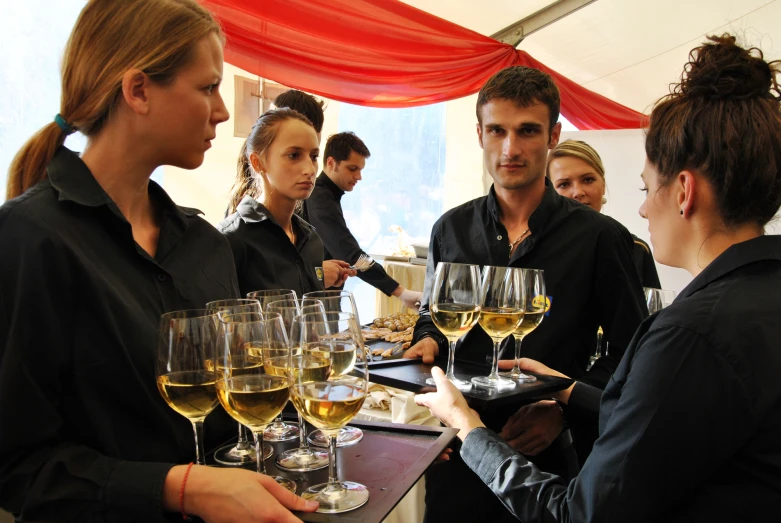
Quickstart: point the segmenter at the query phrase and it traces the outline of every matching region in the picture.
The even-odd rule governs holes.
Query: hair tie
[[[66,135],[70,135],[77,130],[70,124],[58,113],[54,118],[55,122]]]

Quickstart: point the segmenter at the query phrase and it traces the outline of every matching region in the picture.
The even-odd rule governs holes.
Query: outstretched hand
[[[416,404],[429,408],[432,414],[448,427],[459,429],[458,437],[463,441],[472,429],[485,426],[476,412],[468,406],[465,399],[461,393],[446,377],[441,368],[434,366],[431,371],[438,391],[430,393],[415,395]]]

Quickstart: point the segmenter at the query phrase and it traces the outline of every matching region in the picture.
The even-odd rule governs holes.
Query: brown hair
[[[74,129],[89,137],[98,134],[110,117],[121,95],[122,76],[131,68],[138,68],[159,84],[171,82],[178,71],[191,61],[195,44],[213,32],[223,37],[220,27],[211,14],[194,0],[90,0],[81,12],[67,43],[62,64],[62,91],[59,114]],[[64,143],[67,134],[55,122],[51,122],[38,131],[19,151],[10,166],[6,194],[8,199],[14,198],[46,177],[46,167],[58,147]]]
[[[282,108],[286,107],[297,111],[307,117],[311,122],[317,133],[321,133],[324,122],[324,101],[320,100],[309,94],[295,89],[291,89],[279,95],[273,102],[276,108]]]
[[[679,83],[672,86],[671,93],[657,102],[651,115],[645,146],[648,159],[658,172],[663,186],[669,184],[682,170],[693,170],[705,177],[712,186],[721,218],[728,228],[754,222],[762,227],[773,217],[781,205],[781,95],[777,81],[778,62],[766,62],[761,51],[755,48],[745,49],[737,45],[735,37],[725,34],[719,37],[710,36],[707,43],[692,50]]]
[[[559,91],[552,77],[540,70],[523,66],[512,66],[501,70],[493,75],[483,86],[479,92],[476,107],[478,123],[482,123],[481,110],[484,105],[494,99],[505,99],[513,102],[520,107],[528,107],[536,103],[542,103],[548,107],[550,122],[549,133],[552,132],[553,126],[558,122],[560,110],[560,96]]]
[[[549,168],[551,160],[564,157],[573,157],[582,160],[588,165],[604,180],[605,176],[605,170],[601,158],[595,149],[585,142],[576,140],[566,140],[558,144],[555,148],[550,151],[546,168],[546,176],[550,179],[550,172]]]
[[[267,111],[258,118],[241,149],[237,163],[237,174],[230,195],[228,214],[233,214],[246,194],[256,198],[262,188],[254,174],[250,159],[250,154],[255,153],[261,155],[266,152],[274,140],[280,125],[285,121],[292,119],[297,119],[311,126],[311,121],[300,113],[289,108],[282,108]]]
[[[347,160],[353,151],[367,159],[371,156],[369,149],[359,137],[352,132],[343,132],[332,135],[327,140],[323,157],[325,163],[330,156],[338,163]]]

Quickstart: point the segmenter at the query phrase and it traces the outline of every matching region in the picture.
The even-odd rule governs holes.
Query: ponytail
[[[20,195],[30,188],[46,178],[46,167],[53,157],[57,149],[64,144],[66,134],[54,121],[44,127],[28,140],[15,156],[9,168],[6,192],[6,199],[10,200]]]
[[[230,193],[230,197],[228,211],[228,216],[236,211],[238,206],[245,195],[254,193],[255,183],[252,167],[250,163],[247,148],[247,141],[245,141],[241,149],[237,163],[237,172],[236,179]]]

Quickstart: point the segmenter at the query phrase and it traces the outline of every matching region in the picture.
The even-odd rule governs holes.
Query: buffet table
[[[424,288],[426,267],[422,265],[410,263],[408,258],[401,259],[397,258],[377,256],[373,255],[378,262],[382,264],[386,272],[401,285],[408,289],[422,292]],[[376,291],[376,317],[383,317],[406,310],[401,301],[393,297],[387,296],[380,291]]]

